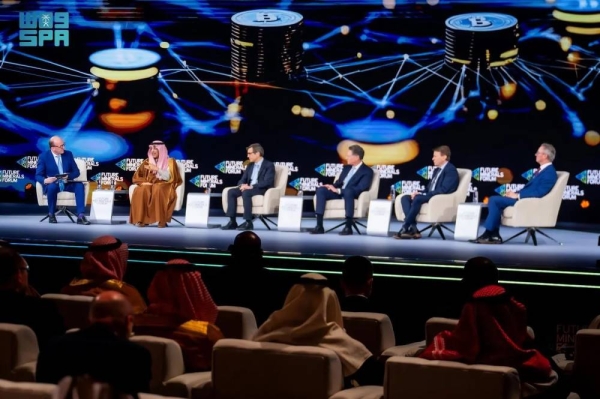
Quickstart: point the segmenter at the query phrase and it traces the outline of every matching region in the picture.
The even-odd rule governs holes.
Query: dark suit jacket
[[[440,194],[446,194],[455,192],[457,190],[459,183],[459,176],[456,168],[452,163],[448,162],[439,175],[436,184],[435,189],[431,191],[431,187],[433,180],[430,182],[424,195],[429,199],[434,196]]]
[[[357,295],[353,295],[349,296],[341,297],[340,304],[342,311],[353,312],[371,312],[378,313],[378,311],[372,303],[369,298],[363,296]]]
[[[118,337],[104,325],[96,324],[76,332],[66,334],[51,341],[47,348],[41,351],[38,358],[36,376],[37,382],[56,384],[66,376],[82,376],[87,374],[95,381],[109,383],[123,393],[135,394],[139,392],[148,392],[151,378],[151,355],[147,349],[129,340]]]
[[[361,193],[370,189],[372,181],[373,175],[373,169],[367,166],[363,163],[355,173],[350,180],[347,185],[345,190],[352,190],[356,199]],[[345,179],[348,174],[353,167],[350,165],[345,165],[337,181],[333,185],[337,188],[342,188]]]
[[[258,173],[257,182],[253,187],[265,191],[270,188],[274,187],[275,175],[275,168],[273,163],[263,158],[262,164],[260,169]],[[252,175],[252,172],[255,165],[252,163],[247,167],[237,185],[250,184]]]
[[[37,165],[36,174],[35,179],[43,186],[44,194],[47,192],[47,187],[44,183],[44,179],[58,175],[59,173],[58,167],[53,154],[49,149],[39,155]],[[73,154],[69,151],[65,151],[62,155],[61,158],[63,169],[63,173],[68,173],[68,180],[73,180],[80,176],[80,171],[75,161]]]
[[[558,178],[556,170],[553,165],[550,165],[545,168],[535,177],[528,182],[519,192],[519,199],[530,198],[541,198],[548,194],[552,189],[556,183]]]

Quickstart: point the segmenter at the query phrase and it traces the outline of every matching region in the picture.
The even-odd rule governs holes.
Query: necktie
[[[442,168],[436,167],[433,172],[432,180],[431,183],[429,191],[431,191],[435,189],[435,186],[437,182],[437,179]]]
[[[345,189],[348,183],[351,179],[352,177],[355,173],[357,168],[353,167],[348,174],[345,179],[343,184],[342,189]]]
[[[256,184],[257,183],[258,175],[258,174],[260,170],[260,164],[254,164],[253,171],[251,177],[251,181],[250,183],[252,186]]]
[[[57,163],[59,174],[63,174],[64,173],[63,170],[62,160],[61,156],[57,156]],[[64,191],[64,183],[63,179],[59,179],[58,183],[59,185],[59,189],[61,192]]]
[[[534,172],[533,177],[534,178],[540,173],[541,169],[538,169]]]

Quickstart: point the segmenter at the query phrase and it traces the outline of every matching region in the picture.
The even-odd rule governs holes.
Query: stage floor
[[[446,234],[446,240],[442,240],[436,232],[431,238],[424,237],[419,240],[396,240],[390,237],[367,236],[364,228],[360,228],[364,235],[339,236],[336,230],[320,236],[305,233],[270,231],[259,221],[255,221],[255,231],[261,238],[266,253],[290,256],[294,255],[328,257],[362,255],[383,260],[411,261],[455,264],[463,262],[474,256],[487,256],[498,264],[513,267],[597,272],[597,262],[600,258],[597,233],[557,229],[544,230],[563,245],[559,245],[541,236],[538,239],[538,247],[524,243],[525,234],[507,244],[499,245],[483,245],[454,241],[451,232]],[[40,221],[40,215],[1,215],[0,237],[9,240],[22,240],[79,243],[89,242],[99,235],[111,234],[132,245],[143,247],[161,247],[226,251],[239,231],[223,231],[219,229],[204,229],[186,228],[173,222],[164,230],[153,226],[141,228],[126,224],[127,216],[115,216],[114,220],[123,224],[82,226],[71,223],[68,218],[60,216],[58,225]],[[510,228],[501,228],[503,238],[508,238],[519,230]],[[223,224],[228,220],[223,217],[211,217],[210,223]],[[304,219],[302,228],[314,228],[314,220]],[[400,222],[392,221],[390,235],[400,228]],[[326,221],[325,227],[334,227],[334,222]],[[184,222],[184,217],[179,217],[180,221]]]

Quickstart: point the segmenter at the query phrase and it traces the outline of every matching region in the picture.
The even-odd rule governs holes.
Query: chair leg
[[[440,227],[454,234],[454,230],[453,230],[449,228],[443,224],[440,224]]]
[[[354,221],[353,220],[352,226],[359,235],[363,235],[362,234],[358,228],[357,224],[361,224],[362,225],[360,222]]]
[[[263,219],[267,222],[271,223],[272,224],[276,227],[277,227],[277,223],[276,223],[273,221],[267,216],[263,215],[259,215],[259,218]]]
[[[69,218],[73,223],[76,223],[74,219],[79,217],[65,207],[64,209],[63,207],[64,212]]]
[[[535,228],[535,232],[536,232],[544,236],[545,237],[550,239],[556,243],[560,245],[564,245],[563,244],[555,239],[544,232],[537,228]]]
[[[176,218],[175,217],[171,217],[172,221],[174,221],[178,223],[182,226],[183,226],[185,225]]]
[[[520,232],[514,235],[508,239],[503,241],[505,243],[506,243],[517,237],[523,235],[521,234],[528,233],[529,231],[529,229],[525,229]]]
[[[434,226],[434,224],[431,224],[429,225],[423,229],[418,232],[421,233],[422,233],[428,230],[433,228]],[[430,235],[431,237],[431,232]]]
[[[362,223],[357,220],[354,220],[354,224],[355,223],[365,228],[367,227],[366,225]]]
[[[326,233],[336,229],[344,225],[345,225],[345,221],[339,224],[334,227],[327,230],[326,229]]]
[[[43,218],[39,221],[42,222],[49,218],[49,214],[47,215]]]
[[[271,228],[267,223],[265,219],[262,215],[257,215],[256,214],[255,219],[257,218],[266,226],[268,230],[271,230]]]
[[[447,240],[446,239],[442,229],[443,225],[437,224],[436,227],[436,229],[440,235],[443,240]],[[432,230],[433,232],[433,229]]]

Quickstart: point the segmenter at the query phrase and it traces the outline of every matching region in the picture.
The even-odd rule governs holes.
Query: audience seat
[[[61,398],[58,385],[46,384],[28,382],[15,382],[0,379],[0,398],[15,399],[57,399]]]
[[[424,349],[433,342],[434,337],[441,332],[446,330],[450,331],[454,330],[458,323],[458,319],[453,319],[437,317],[434,317],[427,320],[425,327],[425,340],[413,343],[393,347],[389,348],[382,353],[383,356],[399,356],[410,357],[417,356],[420,351]],[[535,335],[534,331],[531,327],[527,327],[528,334],[532,340],[535,339]]]
[[[585,398],[600,398],[600,329],[595,329],[584,329],[580,330],[576,333],[575,344],[575,353],[572,368],[574,387],[573,389]]]
[[[83,328],[89,326],[89,312],[93,298],[92,296],[69,295],[54,293],[42,295],[42,299],[53,302],[62,316],[67,330]]]
[[[37,360],[39,353],[37,338],[33,330],[26,326],[0,323],[0,378],[14,381],[31,382],[35,382],[35,373]]]
[[[326,399],[343,389],[343,377],[341,363],[338,357],[333,351],[317,347],[293,346],[276,343],[264,343],[244,340],[222,339],[215,344],[213,351],[213,366],[211,382],[193,389],[192,399],[204,399],[210,397],[221,399],[284,399]]]
[[[395,346],[395,337],[393,327],[390,319],[387,315],[379,313],[359,312],[342,312],[344,328],[349,335],[365,345],[373,355],[378,356],[387,349]]]
[[[250,340],[257,330],[257,324],[253,311],[247,308],[234,306],[218,306],[218,315],[215,324],[219,327],[225,338],[244,339]]]
[[[150,391],[156,394],[187,398],[190,397],[192,388],[199,385],[205,381],[209,381],[211,376],[210,372],[205,372],[185,373],[183,357],[180,346],[173,340],[159,337],[147,336],[135,336],[130,339],[150,350],[152,361],[152,377]]]
[[[573,372],[574,360],[567,359],[565,353],[560,353],[552,357],[555,363],[561,370],[567,374],[571,374]],[[600,315],[597,315],[592,321],[586,329],[600,329]]]

